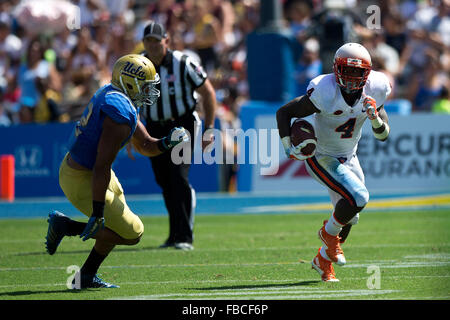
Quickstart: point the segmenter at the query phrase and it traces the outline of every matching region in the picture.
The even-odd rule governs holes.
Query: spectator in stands
[[[435,113],[439,113],[450,114],[450,94],[449,85],[447,82],[447,86],[442,89],[440,94],[438,98],[434,103],[432,107],[432,112]]]
[[[17,87],[16,82],[18,65],[19,65],[23,47],[22,40],[18,37],[10,32],[13,30],[11,28],[12,20],[10,16],[7,12],[0,12],[0,83],[2,100],[0,102],[2,106],[1,116],[3,125],[8,123],[7,119],[13,120],[14,114],[15,102],[17,102]]]
[[[102,10],[104,7],[104,3],[100,0],[72,0],[72,2],[80,8],[80,21],[81,27],[90,27],[94,22],[96,16],[98,12]]]
[[[352,8],[348,8],[345,0],[328,0],[323,2],[323,8],[313,16],[309,25],[297,38],[302,42],[311,37],[317,38],[320,45],[320,59],[323,65],[323,73],[332,73],[332,63],[336,50],[345,43],[350,42],[358,42],[358,36],[370,34],[370,30],[366,28],[362,19]]]
[[[197,0],[194,5],[194,12],[192,29],[190,31],[191,37],[186,38],[191,41],[187,45],[195,50],[200,57],[206,72],[211,74],[218,66],[218,62],[219,62],[215,48],[216,44],[220,41],[220,24],[218,19],[209,12],[210,7],[208,2],[204,0]]]
[[[289,24],[289,26],[295,37],[296,36],[301,35],[302,32],[309,26],[311,22],[312,10],[313,9],[311,0],[289,0],[284,2],[284,8],[285,16]]]
[[[80,31],[77,45],[73,49],[68,63],[70,74],[70,80],[77,84],[80,83],[84,83],[93,77],[96,70],[101,61],[100,59],[101,55],[99,53],[98,47],[96,43],[92,41],[92,37],[89,28],[82,28]]]
[[[385,67],[394,78],[399,72],[400,68],[400,59],[399,55],[396,50],[385,42],[385,36],[382,30],[373,30],[372,35],[366,40],[368,41],[363,41],[363,45],[371,52],[375,55],[382,59]]]
[[[6,80],[2,78],[0,78],[0,126],[8,126],[12,124],[10,117],[7,112],[6,108],[5,108],[3,103],[4,99],[4,93],[6,89]]]
[[[407,36],[405,24],[404,20],[402,20],[401,16],[397,15],[398,16],[391,14],[387,14],[382,16],[382,24],[385,34],[385,42],[390,46],[396,50],[398,55],[401,56],[406,45],[407,40]]]
[[[5,83],[3,82],[1,92],[0,104],[3,110],[2,114],[9,119],[11,124],[19,123],[19,117],[18,113],[19,103],[18,103],[20,96],[20,91],[15,81],[8,81],[5,87]],[[4,118],[4,123],[8,122]]]
[[[296,66],[295,74],[296,84],[296,96],[300,96],[306,94],[306,89],[310,81],[321,74],[322,74],[322,63],[319,57],[319,42],[314,38],[309,38],[304,44],[302,56]]]
[[[372,61],[372,70],[378,71],[384,73],[387,77],[391,86],[391,93],[386,99],[386,101],[390,100],[395,98],[397,93],[396,91],[397,87],[396,82],[396,78],[389,70],[386,66],[385,59],[375,53],[369,52],[371,53]]]
[[[431,1],[427,1],[415,14],[413,18],[407,23],[408,37],[408,44],[406,52],[407,57],[403,58],[405,61],[405,73],[403,76],[407,79],[415,73],[422,73],[427,67],[427,56],[426,52],[431,47],[441,51],[448,50],[450,43],[448,28],[450,21],[446,13],[449,9],[448,0],[440,0],[438,7],[433,6]]]
[[[56,53],[56,65],[59,71],[63,73],[67,70],[67,64],[73,50],[76,45],[77,45],[78,39],[76,35],[70,32],[70,31],[67,27],[53,37],[53,47]]]
[[[7,114],[6,113],[4,109],[3,105],[0,104],[0,127],[3,126],[9,126],[11,125],[11,121]]]
[[[56,52],[56,68],[64,77],[61,82],[61,88],[55,91],[62,95],[60,107],[74,105],[70,110],[73,121],[78,119],[91,93],[101,85],[109,80],[111,63],[121,55],[130,52],[142,53],[143,49],[141,38],[144,26],[152,19],[166,25],[172,36],[174,49],[197,53],[218,90],[228,88],[225,79],[237,78],[236,88],[239,96],[248,97],[248,87],[246,69],[246,35],[254,30],[259,24],[259,0],[253,0],[157,0],[149,1],[127,0],[70,0],[80,7],[82,29],[72,33],[69,29],[54,35],[50,48]],[[286,21],[294,33],[298,33],[301,46],[311,37],[318,39],[321,48],[319,57],[322,63],[322,72],[331,72],[330,66],[323,65],[336,50],[332,47],[347,41],[362,42],[364,37],[373,43],[374,64],[389,76],[396,88],[394,98],[406,98],[419,105],[428,104],[421,100],[438,99],[442,93],[425,84],[431,70],[427,70],[427,51],[431,48],[440,54],[439,62],[449,66],[450,57],[449,0],[392,0],[375,2],[381,9],[382,36],[378,33],[373,38],[374,31],[364,27],[367,16],[367,6],[374,3],[368,0],[355,1],[341,0],[284,0],[283,7]],[[17,116],[14,112],[14,106],[20,87],[18,82],[20,58],[27,50],[32,40],[28,33],[13,16],[11,12],[20,1],[0,1],[0,74],[8,83],[4,96],[4,107],[15,124]],[[27,86],[21,105],[22,122],[33,108],[26,109],[30,101]],[[313,69],[304,67],[301,62],[297,71],[300,79]],[[415,99],[419,89],[427,95]],[[443,70],[438,77],[449,79]],[[129,37],[130,32],[135,32],[137,38],[133,39]],[[430,104],[422,109],[431,110]]]
[[[84,109],[88,101],[92,95],[99,87],[98,80],[99,75],[97,70],[103,70],[104,66],[101,65],[100,55],[96,43],[92,41],[90,30],[86,26],[79,31],[77,46],[76,44],[68,60],[66,78],[65,80],[71,85],[69,96],[71,100],[77,101],[77,105],[73,105],[74,109],[70,111],[73,117],[79,117]]]
[[[111,71],[114,64],[117,59],[126,54],[131,52],[134,46],[133,44],[125,43],[126,35],[126,29],[124,25],[117,23],[112,22],[112,23],[108,25],[107,31],[110,35],[110,39],[106,48],[106,52],[105,57],[107,69]]]
[[[0,68],[7,62],[4,60],[9,60],[18,61],[22,53],[22,40],[15,35],[11,33],[11,24],[12,22],[9,16],[6,12],[0,12],[0,54],[3,53],[3,55],[0,59]]]
[[[235,15],[232,4],[229,0],[210,0],[211,11],[212,15],[216,17],[219,22],[220,28],[219,42],[216,46],[216,51],[223,51],[235,45],[236,43],[236,39],[233,31],[236,18]]]
[[[149,5],[147,10],[148,12],[147,16],[148,20],[154,21],[166,26],[167,31],[171,34],[175,32],[181,19],[181,15],[189,14],[189,12],[183,12],[183,4],[179,3],[175,0],[156,0]],[[142,36],[143,29],[139,31],[139,36]]]
[[[57,73],[55,66],[44,59],[44,54],[45,48],[39,39],[35,37],[29,44],[25,58],[25,62],[21,64],[18,73],[18,84],[21,90],[20,103],[21,106],[19,112],[20,122],[25,123],[32,122],[36,119],[34,117],[35,109],[41,101],[41,97],[45,96],[47,89],[52,89],[57,92],[60,92],[61,88],[58,71]]]
[[[133,7],[135,0],[104,0],[105,2],[106,7],[109,13],[113,20],[118,19],[122,20],[123,21],[127,21],[127,23],[131,23],[134,22],[134,12],[130,9]]]
[[[423,73],[415,73],[409,83],[409,99],[413,104],[413,111],[431,111],[433,105],[440,96],[445,85],[448,81],[448,75],[442,72],[442,65],[440,60],[439,51],[432,49],[428,49],[425,56],[426,60],[425,61],[426,68],[424,68]]]
[[[235,192],[237,189],[236,181],[237,177],[238,165],[237,161],[238,157],[238,146],[234,136],[233,131],[241,128],[241,125],[239,117],[239,112],[242,102],[240,99],[238,91],[236,87],[236,80],[232,78],[227,81],[226,88],[222,89],[222,94],[217,96],[221,96],[221,101],[219,101],[217,112],[217,116],[220,122],[220,126],[222,134],[223,152],[223,164],[219,166],[220,173],[219,184],[219,190],[225,192]]]
[[[104,12],[100,15],[99,15],[90,29],[91,30],[92,40],[95,44],[97,49],[96,50],[98,54],[98,59],[104,67],[111,67],[104,72],[111,73],[112,69],[112,65],[107,60],[108,51],[110,51],[112,45],[111,43],[116,35],[122,33],[116,31],[122,31],[123,27],[121,25],[118,29],[113,21],[108,12]]]
[[[430,42],[435,46],[441,50],[449,49],[450,45],[450,0],[436,0],[437,4],[437,12],[433,17],[430,22],[429,31],[432,32],[428,34]]]

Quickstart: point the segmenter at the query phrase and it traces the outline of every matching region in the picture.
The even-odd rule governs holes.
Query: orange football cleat
[[[340,281],[336,278],[334,269],[332,265],[332,262],[327,260],[321,256],[320,251],[320,247],[318,253],[314,258],[311,263],[313,269],[314,269],[321,275],[322,281],[327,282],[338,282]]]
[[[327,220],[325,220],[322,228],[318,231],[318,235],[320,239],[325,247],[325,250],[329,258],[338,265],[342,266],[346,264],[346,260],[342,249],[340,243],[341,238],[338,236],[334,236],[327,233],[325,229],[325,225]]]

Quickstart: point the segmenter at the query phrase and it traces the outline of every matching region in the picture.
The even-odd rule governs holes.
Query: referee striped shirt
[[[199,63],[191,57],[180,51],[174,50],[168,50],[161,64],[155,67],[160,77],[160,83],[157,87],[160,92],[160,97],[154,105],[144,110],[143,115],[147,121],[163,121],[177,118],[194,111],[197,103],[198,94],[194,91],[207,80],[207,75],[204,71]]]

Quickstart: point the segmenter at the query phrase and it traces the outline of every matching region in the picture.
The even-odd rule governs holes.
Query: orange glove
[[[363,101],[363,106],[368,116],[369,120],[374,120],[378,117],[378,113],[376,105],[376,100],[369,96],[366,96]]]

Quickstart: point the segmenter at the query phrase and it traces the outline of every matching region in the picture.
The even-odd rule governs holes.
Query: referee
[[[155,105],[143,111],[142,115],[146,122],[146,128],[150,135],[156,138],[161,138],[167,136],[173,127],[184,127],[191,134],[191,154],[193,154],[194,144],[194,138],[201,133],[201,122],[195,109],[197,104],[198,93],[202,97],[204,112],[204,130],[213,128],[215,115],[216,101],[215,91],[206,74],[198,62],[180,51],[173,51],[169,49],[170,38],[162,24],[151,22],[144,28],[143,41],[145,49],[144,55],[152,61],[160,77],[160,83],[157,88],[160,92],[160,97]],[[173,247],[183,250],[193,250],[193,235],[195,203],[195,191],[190,184],[188,178],[190,164],[181,163],[177,165],[172,162],[170,152],[150,158],[156,181],[162,189],[163,196],[169,217],[169,237],[159,248]],[[204,151],[209,142],[202,142],[202,147]]]

